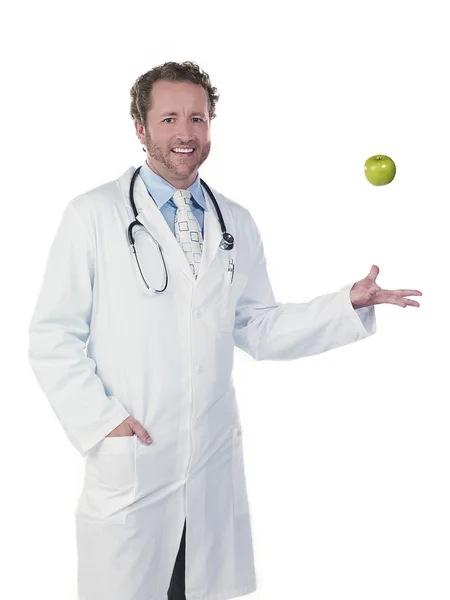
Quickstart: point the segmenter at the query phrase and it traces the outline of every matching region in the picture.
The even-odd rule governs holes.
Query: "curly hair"
[[[153,82],[160,80],[191,82],[202,86],[206,91],[208,96],[209,112],[210,120],[216,117],[215,108],[219,95],[216,88],[212,86],[210,79],[208,74],[201,70],[195,62],[186,61],[181,63],[169,62],[156,66],[138,78],[133,85],[130,91],[131,100],[130,111],[131,118],[145,127],[146,121],[146,116],[151,107],[151,93]]]

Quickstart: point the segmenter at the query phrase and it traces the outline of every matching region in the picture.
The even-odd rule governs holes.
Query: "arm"
[[[89,334],[95,259],[93,244],[72,201],[66,208],[50,250],[38,299],[29,327],[29,361],[41,388],[50,402],[68,437],[77,450],[83,455],[130,415],[115,396],[108,396],[100,379],[96,374],[96,365],[93,359],[87,357],[84,351]]]
[[[340,291],[323,295],[305,303],[286,303],[276,302],[268,274],[262,241],[258,230],[253,222],[257,242],[256,258],[247,285],[237,303],[235,316],[234,337],[235,345],[250,355],[256,360],[289,360],[318,354],[365,338],[377,332],[374,306],[354,309],[350,300],[350,291],[352,284],[345,285]]]

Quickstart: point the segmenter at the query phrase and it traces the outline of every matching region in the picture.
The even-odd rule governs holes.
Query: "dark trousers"
[[[185,547],[186,525],[186,519],[185,522],[181,540],[179,550],[176,559],[170,583],[168,591],[168,600],[186,600],[185,591]]]

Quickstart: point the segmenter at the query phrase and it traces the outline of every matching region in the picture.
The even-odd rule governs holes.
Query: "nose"
[[[181,141],[185,143],[191,141],[193,137],[193,123],[189,119],[185,120],[184,119],[180,119],[177,124],[176,131],[176,137]]]

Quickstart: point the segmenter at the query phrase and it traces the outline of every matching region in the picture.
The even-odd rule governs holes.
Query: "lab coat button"
[[[196,311],[195,314],[196,318],[200,318],[202,313],[201,309],[200,309]]]
[[[196,368],[196,372],[198,373],[200,373],[204,370],[203,369],[202,365],[197,365]]]

